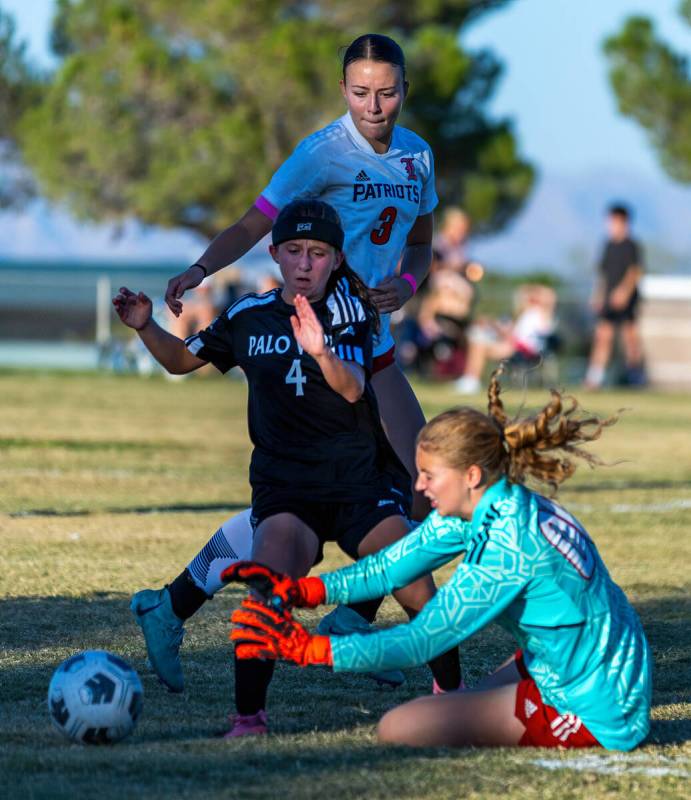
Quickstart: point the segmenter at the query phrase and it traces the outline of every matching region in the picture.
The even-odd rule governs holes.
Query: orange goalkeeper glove
[[[312,635],[286,611],[279,612],[251,599],[246,599],[238,609],[231,615],[231,622],[238,626],[232,629],[230,637],[236,644],[235,652],[239,659],[283,659],[304,666],[311,664],[331,666],[333,662],[329,636]]]
[[[255,591],[271,607],[281,611],[295,607],[315,607],[326,602],[326,588],[319,577],[303,577],[296,580],[286,575],[279,573],[264,565],[250,561],[239,561],[224,570],[221,574],[223,583],[236,582],[245,584]]]

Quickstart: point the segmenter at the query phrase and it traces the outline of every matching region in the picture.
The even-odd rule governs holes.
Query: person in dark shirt
[[[599,266],[599,274],[592,300],[592,306],[598,317],[595,329],[589,364],[585,379],[586,388],[595,389],[602,387],[607,366],[611,356],[615,335],[619,328],[627,370],[626,381],[628,385],[643,385],[645,381],[642,352],[637,320],[639,301],[638,287],[643,271],[643,256],[641,247],[630,235],[630,212],[624,205],[612,205],[608,211],[608,230],[609,234]]]
[[[337,541],[342,550],[356,560],[408,534],[411,496],[409,476],[385,436],[371,383],[373,334],[379,317],[364,284],[345,262],[342,250],[344,235],[337,212],[325,202],[309,199],[290,202],[279,214],[272,231],[271,254],[280,267],[285,286],[265,293],[243,295],[208,327],[183,341],[162,329],[151,319],[151,300],[124,287],[113,301],[122,322],[136,330],[151,353],[170,373],[185,374],[211,363],[224,373],[236,365],[242,368],[248,380],[248,424],[253,450],[250,467],[253,536],[252,559],[295,577],[305,575],[321,558],[324,541]],[[169,587],[137,593],[136,617],[145,634],[149,656],[158,675],[163,675],[147,634],[147,620],[167,611],[177,648],[182,638],[182,624],[209,598],[183,573]],[[266,694],[273,671],[272,661],[236,662],[235,692],[237,711],[229,737],[267,733]],[[395,597],[411,617],[435,594],[434,583],[428,574],[397,593]],[[442,689],[457,689],[461,679],[456,649],[429,666]],[[172,691],[182,691],[182,672],[166,682]]]

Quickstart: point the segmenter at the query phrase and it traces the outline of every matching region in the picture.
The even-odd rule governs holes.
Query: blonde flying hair
[[[452,467],[463,470],[474,464],[482,468],[486,484],[490,485],[505,475],[512,483],[524,483],[530,479],[555,491],[562,482],[573,475],[577,466],[573,458],[582,459],[592,466],[604,463],[598,457],[581,449],[579,445],[599,438],[603,429],[615,423],[618,415],[603,419],[593,416],[583,416],[577,400],[571,396],[564,397],[558,390],[551,389],[551,399],[540,412],[530,417],[509,419],[500,398],[501,389],[499,378],[503,370],[502,365],[492,373],[488,389],[488,415],[469,407],[459,407],[442,413],[425,425],[418,435],[417,444],[424,451],[438,455]]]

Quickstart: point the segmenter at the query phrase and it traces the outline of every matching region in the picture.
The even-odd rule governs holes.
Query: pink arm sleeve
[[[254,206],[274,222],[277,217],[280,210],[272,204],[264,197],[261,194],[255,201]]]

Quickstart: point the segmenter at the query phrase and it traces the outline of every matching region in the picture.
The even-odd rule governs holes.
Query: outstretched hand
[[[121,287],[118,294],[113,298],[112,302],[119,317],[125,325],[136,330],[140,330],[151,320],[153,304],[149,297],[141,292],[136,294],[125,287]]]
[[[264,565],[249,561],[239,561],[226,568],[221,574],[221,580],[225,583],[235,582],[244,584],[257,593],[267,605],[279,611],[288,610],[294,607],[316,607],[325,601],[325,588],[323,582],[317,577],[294,579],[287,575],[279,573]]]
[[[377,308],[380,314],[392,313],[402,307],[413,296],[413,290],[408,281],[398,276],[389,276],[382,281],[375,287],[369,288],[368,293],[370,298]]]
[[[231,622],[235,625],[230,634],[231,640],[236,643],[236,656],[241,659],[284,659],[302,666],[310,664],[332,665],[331,647],[329,638],[325,636],[312,636],[301,624],[294,620],[289,612],[278,612],[254,600],[246,599],[238,609],[231,615]]]
[[[297,294],[294,299],[296,313],[290,319],[295,339],[305,352],[315,358],[323,355],[327,348],[325,341],[323,328],[308,300],[302,294]]]
[[[199,286],[204,279],[206,273],[199,266],[194,265],[169,280],[165,294],[165,302],[176,317],[180,316],[184,305],[179,300],[187,290]]]

